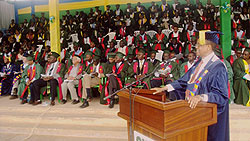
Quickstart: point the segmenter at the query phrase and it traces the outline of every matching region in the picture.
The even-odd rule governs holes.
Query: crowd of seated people
[[[196,54],[196,46],[199,35],[197,31],[204,30],[220,31],[220,7],[212,4],[210,0],[204,5],[198,0],[194,5],[187,0],[185,4],[181,4],[176,0],[171,5],[163,0],[158,6],[154,1],[150,7],[146,8],[139,1],[134,8],[129,2],[126,9],[121,9],[119,4],[115,5],[115,10],[111,10],[111,6],[107,4],[106,11],[101,11],[97,6],[88,13],[82,11],[72,14],[68,9],[60,21],[60,29],[61,37],[60,41],[61,53],[51,52],[50,43],[50,32],[49,27],[50,23],[43,12],[41,17],[37,17],[33,14],[29,21],[26,19],[19,24],[12,20],[8,30],[0,31],[0,61],[1,65],[0,82],[0,95],[10,95],[10,99],[21,98],[21,104],[29,103],[35,105],[41,104],[44,96],[49,96],[51,101],[50,105],[55,106],[56,96],[62,105],[71,99],[73,105],[82,102],[81,108],[88,107],[95,91],[91,88],[98,88],[100,95],[100,103],[107,105],[112,109],[117,100],[117,96],[113,96],[106,100],[102,99],[110,95],[124,86],[130,84],[135,80],[143,79],[133,87],[148,89],[168,84],[183,76],[195,63],[199,58]],[[249,20],[249,5],[245,2],[240,0],[238,1],[231,1],[232,9],[231,23],[232,39],[228,40],[233,43],[231,47],[233,54],[227,58],[223,58],[221,46],[219,45],[216,51],[218,55],[227,67],[229,82],[229,95],[230,103],[236,103],[245,105],[249,105],[249,83],[250,77],[249,73],[250,55],[248,40],[250,35]],[[152,72],[157,66],[158,70],[151,76],[144,78],[147,74]],[[167,96],[172,100],[176,99],[168,93]]]

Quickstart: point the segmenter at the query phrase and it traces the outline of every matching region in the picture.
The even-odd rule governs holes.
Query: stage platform
[[[20,100],[9,100],[7,96],[0,96],[0,141],[79,141],[127,141],[127,127],[126,121],[116,116],[119,109],[117,103],[113,109],[109,109],[108,106],[99,104],[99,98],[94,98],[89,107],[84,109],[79,108],[80,104],[74,105],[69,101],[64,105],[56,103],[56,106],[51,107],[48,100],[42,104],[37,106],[33,106],[28,104],[22,105],[20,104]],[[230,129],[231,141],[250,141],[250,107],[246,107],[234,104],[230,105]]]

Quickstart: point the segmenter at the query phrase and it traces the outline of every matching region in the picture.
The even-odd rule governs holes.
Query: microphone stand
[[[129,121],[130,121],[129,128],[130,141],[133,141],[133,137],[132,122],[132,86],[136,84],[137,82],[141,82],[144,79],[151,76],[157,71],[161,64],[162,63],[159,63],[152,72],[146,75],[138,80],[135,81],[119,90],[118,90],[112,94],[104,98],[104,100],[106,100],[110,98],[120,92],[128,88],[129,88],[129,104],[130,110],[129,114],[130,112]],[[164,64],[164,68],[166,66],[168,66],[168,65],[172,60],[173,59],[169,59],[165,65]]]

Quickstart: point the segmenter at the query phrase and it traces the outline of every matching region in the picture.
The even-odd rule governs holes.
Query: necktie
[[[93,72],[96,72],[96,67],[98,66],[93,65]]]
[[[54,67],[54,64],[52,64],[49,71],[49,75],[51,75]]]
[[[200,68],[203,63],[203,61],[201,61],[195,70],[194,74],[193,75],[190,80],[190,83],[194,83],[193,82],[196,77],[196,75],[197,75]]]
[[[29,71],[30,69],[29,79],[31,79],[32,75],[32,66],[30,66],[30,67]]]
[[[139,65],[140,69],[141,70],[142,70],[143,62],[144,61],[140,61],[140,67]]]

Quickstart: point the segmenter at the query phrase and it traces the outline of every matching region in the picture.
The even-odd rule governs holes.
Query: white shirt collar
[[[192,63],[190,63],[189,61],[187,62],[188,68],[189,69],[193,66],[195,61]]]
[[[121,66],[122,62],[118,63],[116,63],[116,66],[117,68]]]

